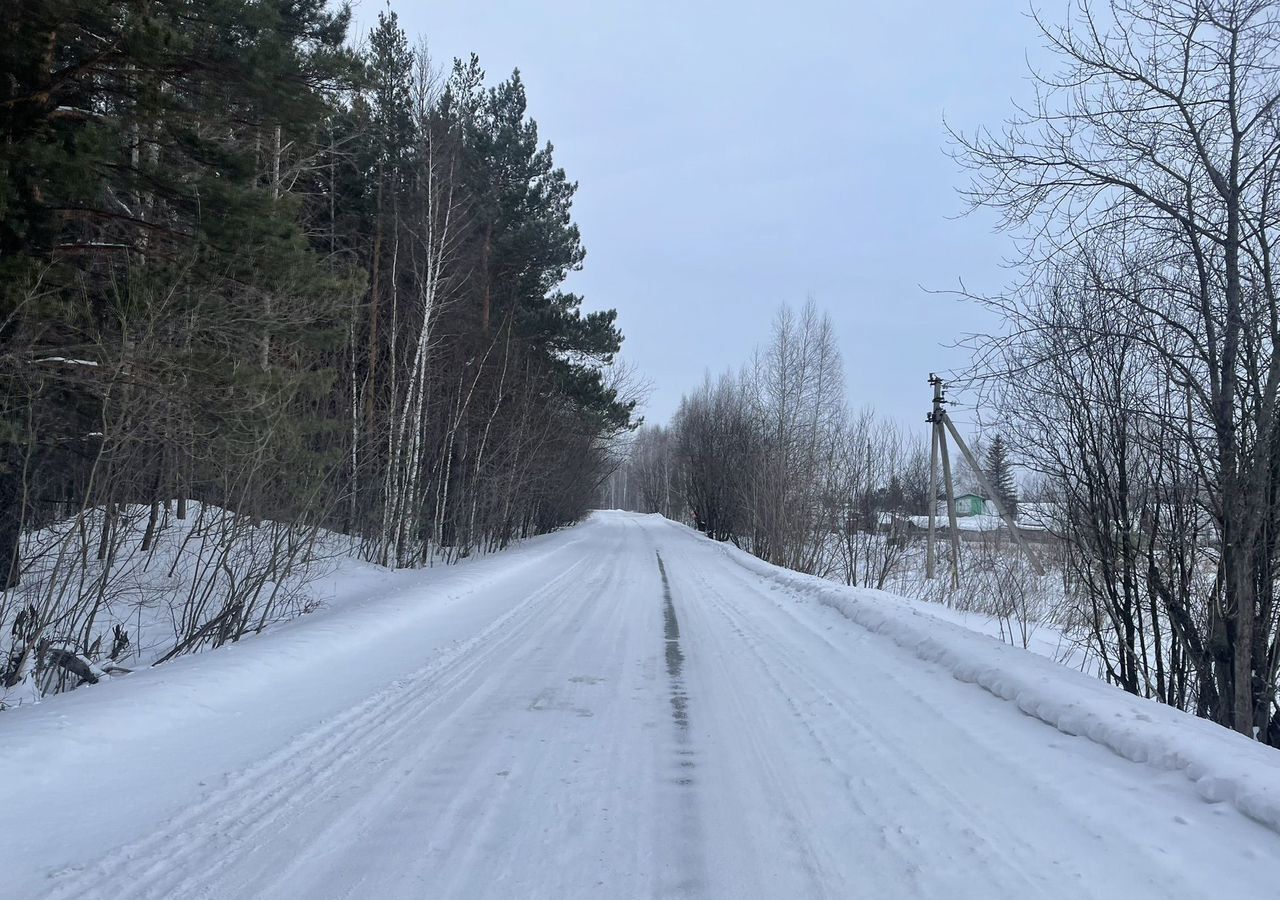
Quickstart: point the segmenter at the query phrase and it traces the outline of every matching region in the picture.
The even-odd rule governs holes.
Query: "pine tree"
[[[988,478],[997,493],[997,499],[1010,515],[1016,517],[1018,502],[1016,483],[1009,458],[1008,447],[1001,435],[997,435],[991,444],[986,455],[986,466]]]
[[[613,309],[582,314],[582,297],[558,289],[570,272],[580,269],[586,254],[570,211],[577,186],[554,161],[552,144],[539,142],[537,122],[527,116],[526,91],[517,69],[510,78],[489,91],[478,104],[479,117],[468,130],[481,184],[476,186],[476,225],[481,261],[481,327],[486,334],[493,324],[509,316],[514,333],[538,358],[563,393],[596,425],[620,429],[630,425],[632,407],[620,401],[602,380],[598,365],[611,361],[623,341]],[[466,81],[471,68],[455,69],[455,82]]]
[[[89,506],[149,500],[179,492],[173,472],[216,457],[211,444],[192,454],[195,442],[212,435],[236,449],[262,443],[251,435],[285,435],[298,387],[314,373],[299,365],[300,351],[330,327],[328,308],[342,288],[309,247],[299,218],[300,202],[283,187],[282,173],[299,160],[352,68],[344,46],[349,10],[329,11],[324,0],[213,0],[195,5],[175,0],[21,0],[8,18],[0,60],[9,76],[0,83],[0,348],[15,364],[0,370],[0,580],[14,581],[17,531],[40,522],[26,498],[79,498]],[[207,475],[211,486],[228,483],[226,467]],[[85,365],[41,364],[40,360],[80,359]]]
[[[907,507],[906,493],[898,472],[893,472],[888,484],[884,491],[881,507],[883,511],[894,513],[902,513]]]

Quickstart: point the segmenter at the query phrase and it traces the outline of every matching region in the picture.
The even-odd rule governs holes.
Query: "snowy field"
[[[1280,754],[1203,721],[1128,695],[1078,672],[930,615],[925,605],[782,571],[658,517],[599,512],[582,526],[526,542],[515,550],[451,567],[333,579],[331,606],[212,653],[188,657],[0,715],[0,806],[12,824],[0,845],[0,898],[574,898],[578,897],[1163,898],[1275,895],[1280,849]]]

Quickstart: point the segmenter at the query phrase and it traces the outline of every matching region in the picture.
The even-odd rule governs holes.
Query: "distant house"
[[[1057,504],[1046,502],[1021,502],[1018,507],[1018,526],[1025,530],[1052,531],[1061,531],[1063,518],[1062,510]]]
[[[955,509],[957,517],[996,515],[994,507],[986,498],[976,494],[969,493],[957,496],[955,500]],[[947,505],[944,497],[937,502],[936,515],[943,517],[947,516]]]
[[[996,539],[1008,532],[1008,526],[997,512],[994,503],[976,494],[966,494],[956,498],[957,532],[964,541],[978,542]],[[1040,543],[1057,541],[1055,525],[1059,520],[1059,510],[1055,505],[1046,503],[1025,503],[1018,506],[1017,531],[1024,540]],[[945,499],[940,499],[936,507],[934,527],[939,534],[949,534],[949,525]],[[905,526],[916,533],[928,530],[929,516],[909,516],[905,518]]]

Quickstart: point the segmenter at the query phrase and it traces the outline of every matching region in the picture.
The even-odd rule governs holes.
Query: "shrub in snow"
[[[20,585],[0,595],[0,707],[8,707],[126,673],[129,669],[233,641],[313,608],[316,602],[305,590],[310,578],[327,570],[330,561],[348,550],[341,538],[311,527],[259,521],[213,506],[192,503],[185,521],[166,514],[150,540],[146,540],[150,507],[123,506],[110,517],[95,508],[24,536],[23,558],[31,561]]]

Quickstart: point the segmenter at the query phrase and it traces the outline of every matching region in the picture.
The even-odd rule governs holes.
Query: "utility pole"
[[[937,427],[931,427],[931,443],[929,471],[927,555],[926,560],[926,578],[932,580],[936,573],[936,564],[935,541],[936,527],[935,523],[938,488],[937,470],[939,451],[939,433]]]
[[[935,573],[935,552],[936,460],[939,449],[941,454],[953,548],[953,587],[958,587],[959,579],[958,569],[959,539],[954,506],[954,495],[946,443],[948,432],[967,461],[1021,550],[1025,553],[1037,575],[1043,576],[1045,572],[1039,557],[1018,529],[1015,520],[1000,502],[998,494],[988,480],[986,474],[945,410],[944,381],[931,373],[929,383],[934,387],[933,408],[927,419],[933,431],[930,470],[931,489],[926,577],[933,578]]]
[[[985,471],[978,463],[957,429],[944,410],[943,417],[944,423],[977,476],[980,483],[989,496],[998,513],[1008,526],[1016,542],[1026,555],[1037,575],[1043,576],[1045,572],[1042,564],[1034,550],[1021,534],[1011,513],[1001,505],[998,494],[988,480]]]
[[[926,420],[932,427],[932,437],[930,475],[931,495],[929,499],[929,517],[926,577],[934,578],[936,557],[935,538],[936,528],[935,524],[937,497],[937,458],[941,457],[952,551],[952,589],[959,589],[959,566],[960,542],[955,504],[954,489],[944,426],[946,401],[943,392],[944,381],[931,373],[929,383],[933,388],[933,407]]]

